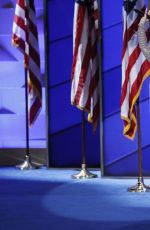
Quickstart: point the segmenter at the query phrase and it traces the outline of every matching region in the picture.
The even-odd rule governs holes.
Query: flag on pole
[[[124,23],[123,38],[122,62],[122,80],[121,103],[121,117],[124,122],[124,135],[129,138],[134,139],[135,134],[137,125],[136,116],[135,103],[139,97],[143,82],[150,73],[150,63],[146,59],[142,53],[139,47],[138,36],[137,32],[138,30],[138,25],[140,21],[141,17],[133,10],[136,9],[145,11],[145,5],[143,0],[124,0],[123,5],[123,19]]]
[[[80,109],[88,112],[88,121],[92,122],[95,128],[96,127],[99,114],[99,78],[98,55],[97,51],[98,33],[99,24],[98,19],[98,4],[97,0],[75,0],[74,14],[73,37],[73,59],[72,70],[71,93],[71,104],[74,105]]]
[[[34,3],[34,0],[30,1],[31,0],[17,0],[14,19],[13,28],[12,42],[16,47],[20,49],[24,56],[24,60],[25,68],[27,69],[28,77],[28,93],[29,109],[28,107],[29,115],[29,125],[31,126],[40,112],[42,105],[42,89],[41,85],[40,64],[39,46],[38,41],[38,35],[36,23],[36,15]]]

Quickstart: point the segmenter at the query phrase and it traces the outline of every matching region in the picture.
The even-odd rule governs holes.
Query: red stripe
[[[83,26],[84,22],[85,10],[86,10],[85,6],[79,6],[77,18],[76,25],[76,31],[75,46],[73,59],[72,70],[72,78],[71,76],[72,80],[74,77],[76,65],[77,60],[78,50],[79,46],[82,33]]]
[[[37,28],[36,26],[32,21],[29,17],[29,29],[37,40],[38,40],[38,37]]]
[[[128,44],[128,43],[132,37],[138,29],[138,25],[140,20],[139,16],[130,27],[125,31],[124,36],[123,49],[122,54],[122,58],[123,60]]]
[[[20,17],[19,18],[16,14],[14,17],[14,20],[18,27],[22,28],[25,32],[26,30],[26,28],[24,20]]]
[[[88,41],[84,57],[82,64],[81,70],[79,78],[78,86],[74,101],[74,102],[77,106],[79,103],[79,102],[82,92],[87,76],[87,74],[90,63],[89,64],[90,58],[90,42],[88,39]]]
[[[95,73],[92,77],[91,79],[88,95],[88,97],[85,107],[87,110],[90,110],[91,102],[91,97],[92,97],[95,90],[98,85],[99,79],[99,68],[97,65],[96,69],[97,67],[96,72],[94,68]],[[91,52],[92,63],[93,62],[94,62],[96,57],[97,51],[97,39],[92,47]],[[93,63],[92,64],[93,66]]]
[[[26,52],[25,51],[25,44],[24,40],[23,40],[17,36],[15,35],[17,34],[13,34],[12,41],[13,39],[14,43],[19,47],[17,48],[20,48],[22,53]]]
[[[137,93],[142,83],[144,75],[145,75],[150,68],[150,64],[146,59],[141,66],[141,67],[136,79],[132,85],[132,86],[129,99],[129,104],[131,108],[131,105],[135,96]]]
[[[79,78],[78,86],[75,97],[74,102],[77,106],[79,103],[82,92],[84,89],[85,83],[88,76],[87,77],[88,70],[90,66],[90,59],[92,58],[91,54],[92,56],[93,47],[95,46],[91,47],[91,36],[92,30],[94,26],[93,20],[89,20],[89,18],[86,20],[88,20],[89,28],[89,37],[87,34],[88,38],[88,41],[82,63],[81,70]]]
[[[29,44],[29,55],[34,61],[39,68],[40,66],[40,57],[38,52],[37,54],[37,51],[33,48],[31,44]]]
[[[39,95],[42,95],[42,89],[40,81],[38,79],[33,73],[31,69],[29,69],[29,74],[31,82],[32,85],[33,83],[33,85],[36,89],[38,91]]]
[[[42,105],[41,102],[38,97],[37,97],[35,101],[31,107],[30,106],[29,119],[29,123],[31,126],[34,122],[39,112],[39,108],[40,109]]]
[[[141,52],[140,47],[139,49],[139,44],[134,50],[130,56],[129,59],[127,68],[125,72],[125,80],[122,87],[121,102],[120,101],[121,107],[123,103],[126,96],[128,83],[129,83],[130,73],[130,72],[132,68],[136,62]]]
[[[17,4],[23,9],[25,9],[25,0],[17,0]]]
[[[100,108],[99,104],[99,100],[98,100],[95,106],[93,111],[93,115],[92,119],[94,124],[97,123],[98,118],[99,114],[99,106]]]
[[[91,105],[91,97],[92,97],[94,92],[98,85],[99,79],[99,67],[96,71],[96,72],[91,81],[89,89],[89,93],[87,101],[86,106],[85,106],[87,110],[89,110]]]

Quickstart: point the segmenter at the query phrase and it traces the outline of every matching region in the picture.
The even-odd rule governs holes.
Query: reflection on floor
[[[0,230],[8,230],[12,229],[17,230],[28,230],[32,229],[38,230],[40,229],[45,230],[47,229],[56,230],[79,230],[83,229],[90,230],[112,230],[116,229],[127,230],[142,230],[149,229],[150,225],[150,193],[128,193],[127,188],[137,183],[137,179],[101,179],[99,170],[93,172],[98,174],[98,178],[87,180],[74,180],[70,178],[77,170],[63,169],[49,169],[44,168],[36,170],[25,171],[21,171],[13,167],[5,168],[1,167],[0,170]],[[150,184],[150,180],[146,179],[145,182]]]

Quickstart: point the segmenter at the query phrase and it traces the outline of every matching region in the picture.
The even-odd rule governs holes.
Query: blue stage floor
[[[36,170],[22,171],[16,169],[12,167],[8,168],[0,167],[0,230],[28,230],[32,229],[39,230],[44,230],[48,229],[55,230],[104,230],[135,230],[146,230],[150,229],[150,193],[127,193],[127,188],[137,183],[137,179],[100,179],[100,171],[93,171],[99,175],[98,179],[82,180],[75,180],[71,179],[71,175],[77,171],[75,170],[48,169],[44,168]],[[145,183],[150,185],[150,180],[146,178]]]

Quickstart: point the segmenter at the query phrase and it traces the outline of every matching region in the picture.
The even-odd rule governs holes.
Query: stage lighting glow
[[[56,188],[51,191],[44,197],[43,204],[47,209],[50,212],[54,213],[55,215],[62,216],[68,218],[81,220],[94,221],[105,221],[103,222],[122,221],[120,222],[129,221],[136,222],[138,221],[149,220],[149,193],[128,193],[126,189],[137,182],[134,180],[124,180],[108,179],[102,180],[104,179],[96,179],[80,181],[73,181],[69,183],[60,186]],[[144,215],[141,215],[141,212],[144,213]]]

